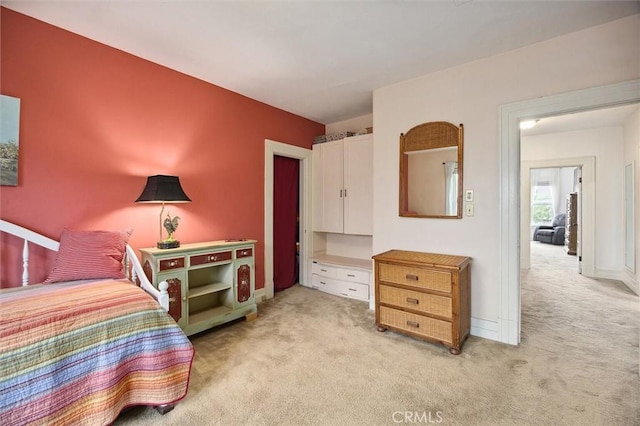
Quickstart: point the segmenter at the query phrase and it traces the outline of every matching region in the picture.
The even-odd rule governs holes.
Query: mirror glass
[[[400,216],[411,217],[462,218],[462,151],[463,127],[444,122],[432,122],[419,125],[400,137]]]

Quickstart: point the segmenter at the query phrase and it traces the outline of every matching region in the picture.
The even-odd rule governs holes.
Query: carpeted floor
[[[259,305],[259,317],[256,321],[235,323],[191,338],[196,350],[188,396],[164,417],[148,407],[135,407],[121,414],[115,425],[382,425],[405,424],[514,425],[640,425],[640,379],[638,375],[638,298],[620,282],[585,278],[576,272],[575,257],[566,255],[560,246],[532,243],[532,268],[522,276],[522,343],[515,347],[476,337],[469,337],[460,356],[451,356],[445,348],[390,332],[380,333],[375,330],[373,315],[366,303],[349,300],[296,286]]]

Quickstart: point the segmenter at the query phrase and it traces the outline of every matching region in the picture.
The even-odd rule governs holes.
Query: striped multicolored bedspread
[[[138,287],[125,280],[83,283],[52,284],[0,291],[0,425],[37,424],[70,424],[101,425],[111,423],[125,406],[173,404],[185,396],[194,352],[191,344],[182,331],[152,297]]]

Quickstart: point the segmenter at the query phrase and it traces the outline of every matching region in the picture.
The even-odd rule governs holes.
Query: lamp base
[[[176,248],[180,247],[180,242],[177,240],[173,240],[169,241],[161,241],[157,242],[157,248],[160,249],[169,249]]]

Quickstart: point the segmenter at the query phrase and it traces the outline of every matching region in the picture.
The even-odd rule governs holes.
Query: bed
[[[75,424],[98,425],[112,423],[124,408],[136,405],[152,405],[163,415],[186,395],[194,352],[191,343],[167,312],[169,300],[165,283],[157,291],[147,280],[132,248],[124,242],[121,256],[110,252],[109,261],[118,263],[125,278],[117,276],[75,280],[56,279],[78,272],[75,268],[67,268],[75,261],[64,261],[69,241],[68,234],[85,235],[72,232],[62,234],[60,244],[0,219],[0,231],[24,238],[22,286],[0,290],[0,421],[1,425],[56,424]],[[51,274],[44,283],[30,285],[28,281],[29,243],[59,251]],[[79,257],[77,247],[70,251],[86,265],[86,257],[96,254],[82,246]],[[89,263],[99,271],[101,265]],[[58,277],[50,280],[57,269]]]

